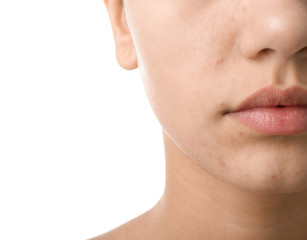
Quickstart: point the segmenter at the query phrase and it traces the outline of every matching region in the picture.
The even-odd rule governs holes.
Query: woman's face
[[[269,134],[258,131],[234,119],[227,113],[235,111],[245,99],[260,89],[272,86],[282,89],[298,86],[307,88],[307,1],[297,0],[185,0],[125,0],[125,7],[127,20],[137,54],[138,65],[143,78],[147,95],[155,113],[168,137],[192,160],[223,181],[254,193],[277,193],[296,192],[307,188],[307,133],[288,135]]]

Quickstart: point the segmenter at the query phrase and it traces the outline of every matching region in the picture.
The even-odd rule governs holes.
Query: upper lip
[[[302,106],[307,107],[307,89],[302,88],[297,86],[295,86],[282,90],[272,86],[271,86],[260,89],[256,92],[245,99],[235,110],[235,112],[242,111],[249,109],[256,108],[265,108],[281,106],[285,107],[294,106]]]

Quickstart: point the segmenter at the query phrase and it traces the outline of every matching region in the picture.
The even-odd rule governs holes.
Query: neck
[[[267,195],[261,195],[247,192],[223,182],[210,174],[190,159],[164,134],[164,139],[166,159],[166,183],[164,195],[154,209],[154,214],[156,221],[164,235],[161,239],[222,239],[237,240],[245,239],[253,240],[292,239],[301,240],[306,239],[307,233],[306,223],[307,221],[307,191],[283,194]]]

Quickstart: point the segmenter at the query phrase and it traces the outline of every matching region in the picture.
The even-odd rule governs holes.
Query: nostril
[[[307,56],[307,46],[303,48],[297,53],[300,55],[305,56],[303,57]]]
[[[273,52],[275,51],[270,48],[265,48],[261,50],[260,50],[257,55],[257,56],[261,58],[269,55]]]
[[[261,50],[260,53],[261,54],[267,54],[271,52],[272,50],[273,52],[273,50],[269,48],[265,48]]]

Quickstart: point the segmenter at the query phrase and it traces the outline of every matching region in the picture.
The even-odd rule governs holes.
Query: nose
[[[239,39],[239,46],[241,54],[245,56],[246,58],[255,59],[262,55],[277,55],[282,58],[287,59],[297,54],[305,54],[305,58],[307,55],[307,2],[304,0],[258,0],[256,1],[252,0],[245,3],[251,3],[246,6],[246,20],[241,32]]]

